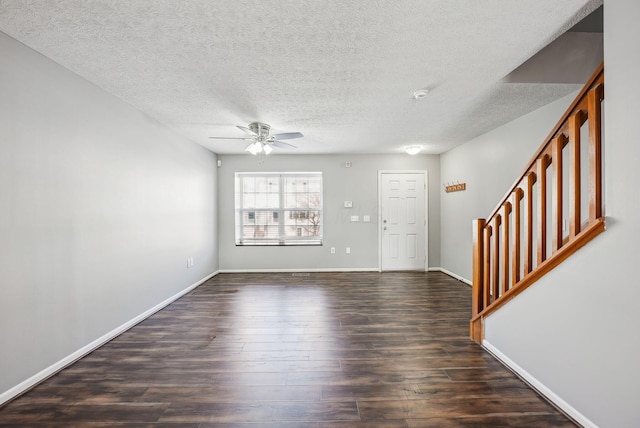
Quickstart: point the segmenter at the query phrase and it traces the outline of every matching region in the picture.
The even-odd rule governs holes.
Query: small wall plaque
[[[456,183],[458,184],[454,184],[445,186],[445,191],[448,193],[452,192],[465,191],[466,189],[466,183]]]

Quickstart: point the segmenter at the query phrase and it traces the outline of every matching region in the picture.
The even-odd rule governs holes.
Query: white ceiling
[[[578,83],[514,83],[502,78],[603,3],[599,0],[289,0],[0,0],[0,30],[122,99],[195,142],[221,154],[242,153],[247,143],[239,140],[210,140],[208,136],[244,136],[235,126],[257,121],[269,123],[276,131],[300,131],[306,137],[289,141],[299,146],[295,153],[393,153],[410,144],[424,145],[426,153],[440,153],[579,88]],[[412,99],[414,90],[430,88],[429,96],[421,100]]]

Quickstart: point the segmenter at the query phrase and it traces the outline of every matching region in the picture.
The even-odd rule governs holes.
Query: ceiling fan
[[[248,134],[248,137],[208,137],[212,139],[236,139],[252,141],[244,150],[254,155],[262,153],[268,155],[272,151],[274,147],[286,149],[293,149],[297,147],[279,140],[299,138],[303,137],[303,134],[299,132],[291,132],[275,134],[270,134],[270,125],[259,122],[252,122],[247,127],[241,126],[236,127]]]

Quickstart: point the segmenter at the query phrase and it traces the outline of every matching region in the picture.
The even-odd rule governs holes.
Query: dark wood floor
[[[180,427],[328,427],[572,427],[576,426],[468,338],[471,288],[440,273],[394,273],[221,274],[19,398],[0,408],[0,426],[133,426],[162,425]]]

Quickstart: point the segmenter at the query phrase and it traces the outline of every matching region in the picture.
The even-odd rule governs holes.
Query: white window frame
[[[252,246],[315,245],[322,245],[323,227],[324,218],[323,213],[323,172],[235,172],[235,246]],[[243,204],[244,189],[242,189],[243,181],[241,180],[246,177],[264,177],[279,178],[279,203],[277,208],[257,208],[253,207],[245,208]],[[319,207],[315,208],[305,207],[301,208],[285,206],[285,179],[292,177],[320,177],[320,196]],[[253,212],[256,219],[259,212],[277,213],[278,223],[278,238],[271,237],[243,239],[242,234],[244,227],[244,212]],[[319,211],[319,217],[318,232],[317,237],[301,236],[285,236],[285,230],[286,212],[296,212]]]

